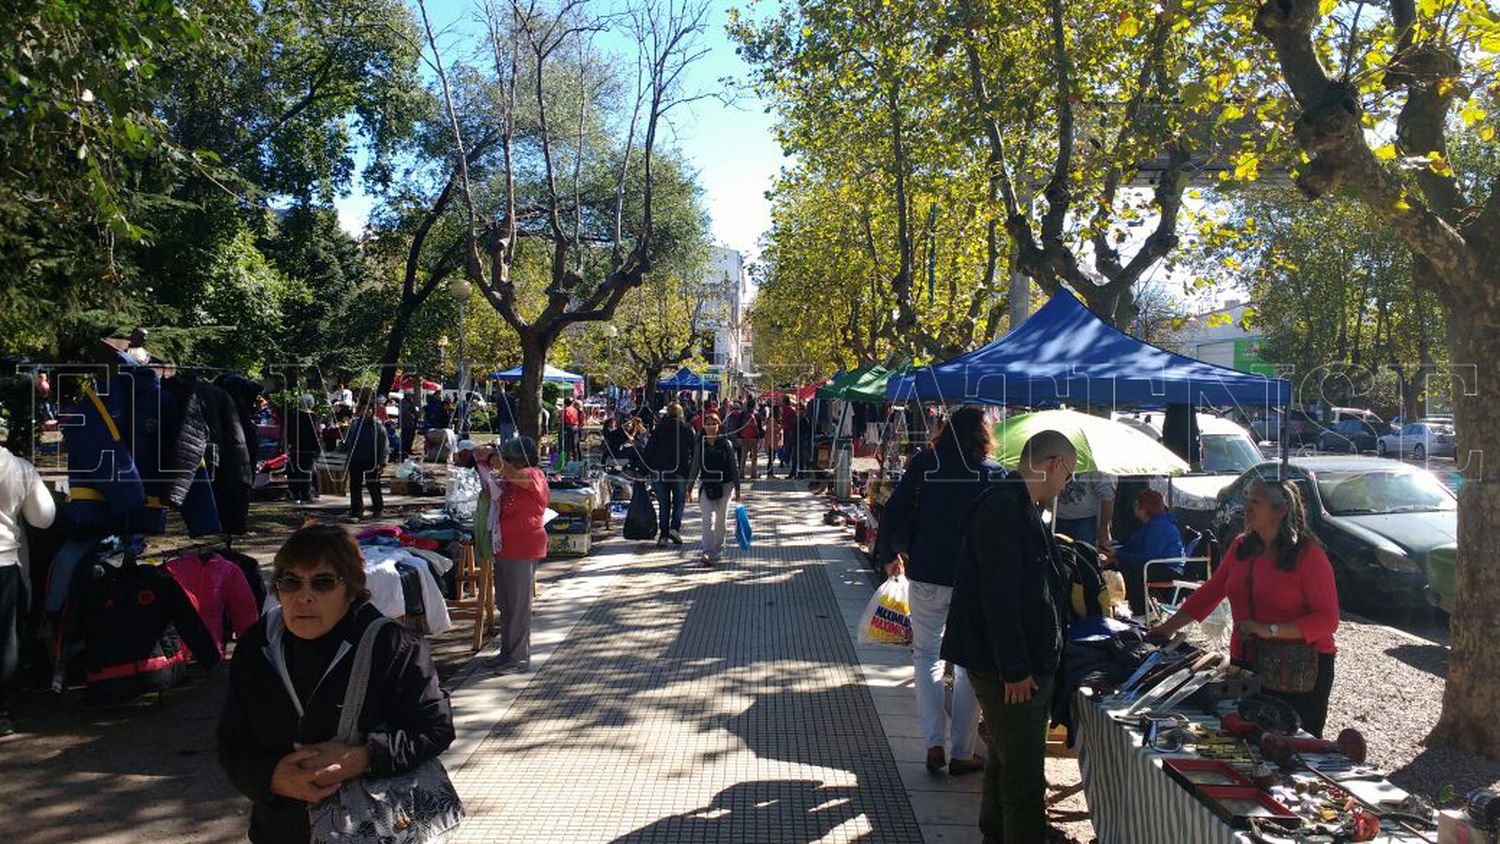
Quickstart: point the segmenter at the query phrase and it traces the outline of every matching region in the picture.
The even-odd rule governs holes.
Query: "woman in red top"
[[[531,614],[536,564],[547,555],[547,539],[543,519],[549,500],[549,488],[546,478],[540,469],[536,442],[523,436],[504,441],[497,452],[487,447],[475,455],[498,473],[503,484],[491,493],[498,510],[499,547],[494,564],[501,632],[501,649],[496,667],[500,672],[524,672],[529,670]],[[480,475],[489,481],[487,472]]]
[[[1254,639],[1301,640],[1317,649],[1319,675],[1313,689],[1305,693],[1266,692],[1289,702],[1298,713],[1304,729],[1318,737],[1323,733],[1333,680],[1336,649],[1333,637],[1339,623],[1339,606],[1331,562],[1309,528],[1302,494],[1293,483],[1260,481],[1248,486],[1244,512],[1245,530],[1227,549],[1222,563],[1205,584],[1193,593],[1174,616],[1150,632],[1153,639],[1168,638],[1191,621],[1202,621],[1226,597],[1230,600],[1234,629],[1231,656],[1236,663],[1246,663],[1253,655]]]

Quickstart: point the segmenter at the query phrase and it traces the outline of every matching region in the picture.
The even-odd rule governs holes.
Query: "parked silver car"
[[[1431,422],[1415,422],[1403,425],[1398,431],[1379,437],[1376,444],[1377,454],[1384,457],[1411,457],[1420,460],[1428,456],[1452,456],[1456,454],[1456,443],[1453,425]]]

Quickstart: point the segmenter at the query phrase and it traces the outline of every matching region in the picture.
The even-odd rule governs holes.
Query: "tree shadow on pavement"
[[[1435,644],[1405,644],[1386,649],[1385,654],[1412,667],[1442,679],[1446,679],[1449,653],[1448,648]]]
[[[719,792],[708,806],[685,813],[665,818],[615,839],[613,844],[677,844],[681,842],[783,842],[787,844],[804,844],[821,839],[837,828],[860,816],[859,789],[826,785],[814,780],[761,780],[739,783]],[[888,840],[877,834],[872,840]]]

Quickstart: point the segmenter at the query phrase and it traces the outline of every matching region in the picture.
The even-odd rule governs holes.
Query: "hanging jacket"
[[[171,475],[164,499],[171,505],[180,507],[189,495],[193,484],[198,482],[197,469],[206,466],[205,458],[210,438],[210,432],[204,408],[207,398],[195,388],[195,383],[175,377],[162,380],[162,389],[172,396],[180,411],[177,429],[173,442],[165,444],[164,467]]]
[[[231,633],[239,640],[259,616],[259,607],[244,574],[236,564],[216,553],[184,555],[169,561],[165,566],[186,593],[214,642],[217,654],[222,658],[226,633]]]
[[[76,618],[84,646],[83,661],[90,700],[124,702],[144,693],[169,688],[179,682],[190,658],[178,639],[185,640],[206,667],[219,662],[218,648],[182,588],[165,568],[127,562],[118,568],[102,563],[94,564],[89,581],[82,586]]]
[[[106,402],[122,431],[130,431],[128,437],[148,498],[147,506],[130,519],[132,532],[157,534],[165,532],[166,520],[165,505],[170,504],[177,507],[192,537],[221,532],[217,509],[199,449],[195,460],[191,455],[196,451],[191,445],[179,456],[179,447],[184,436],[182,406],[172,391],[165,389],[157,372],[149,367],[121,368],[121,378],[130,384],[129,403]],[[182,498],[173,503],[171,497],[177,489],[182,489]],[[113,393],[110,399],[119,400],[124,393]],[[178,468],[175,461],[193,461]]]
[[[228,392],[215,385],[199,381],[198,389],[205,395],[204,411],[210,435],[210,447],[208,451],[208,466],[223,531],[232,534],[247,533],[247,521],[254,467],[250,452],[252,439],[248,441],[234,400]]]
[[[77,424],[63,424],[62,430],[68,458],[69,491],[66,511],[70,522],[79,527],[107,534],[146,503],[145,488],[128,444],[100,397],[90,387],[84,387],[81,401],[63,411],[64,415],[78,420]]]

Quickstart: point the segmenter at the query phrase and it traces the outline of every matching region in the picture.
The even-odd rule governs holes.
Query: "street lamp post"
[[[459,309],[457,354],[458,392],[457,410],[459,414],[459,434],[466,439],[468,435],[468,381],[464,354],[465,306],[472,293],[472,286],[463,276],[455,276],[449,286],[449,292],[457,300]]]

